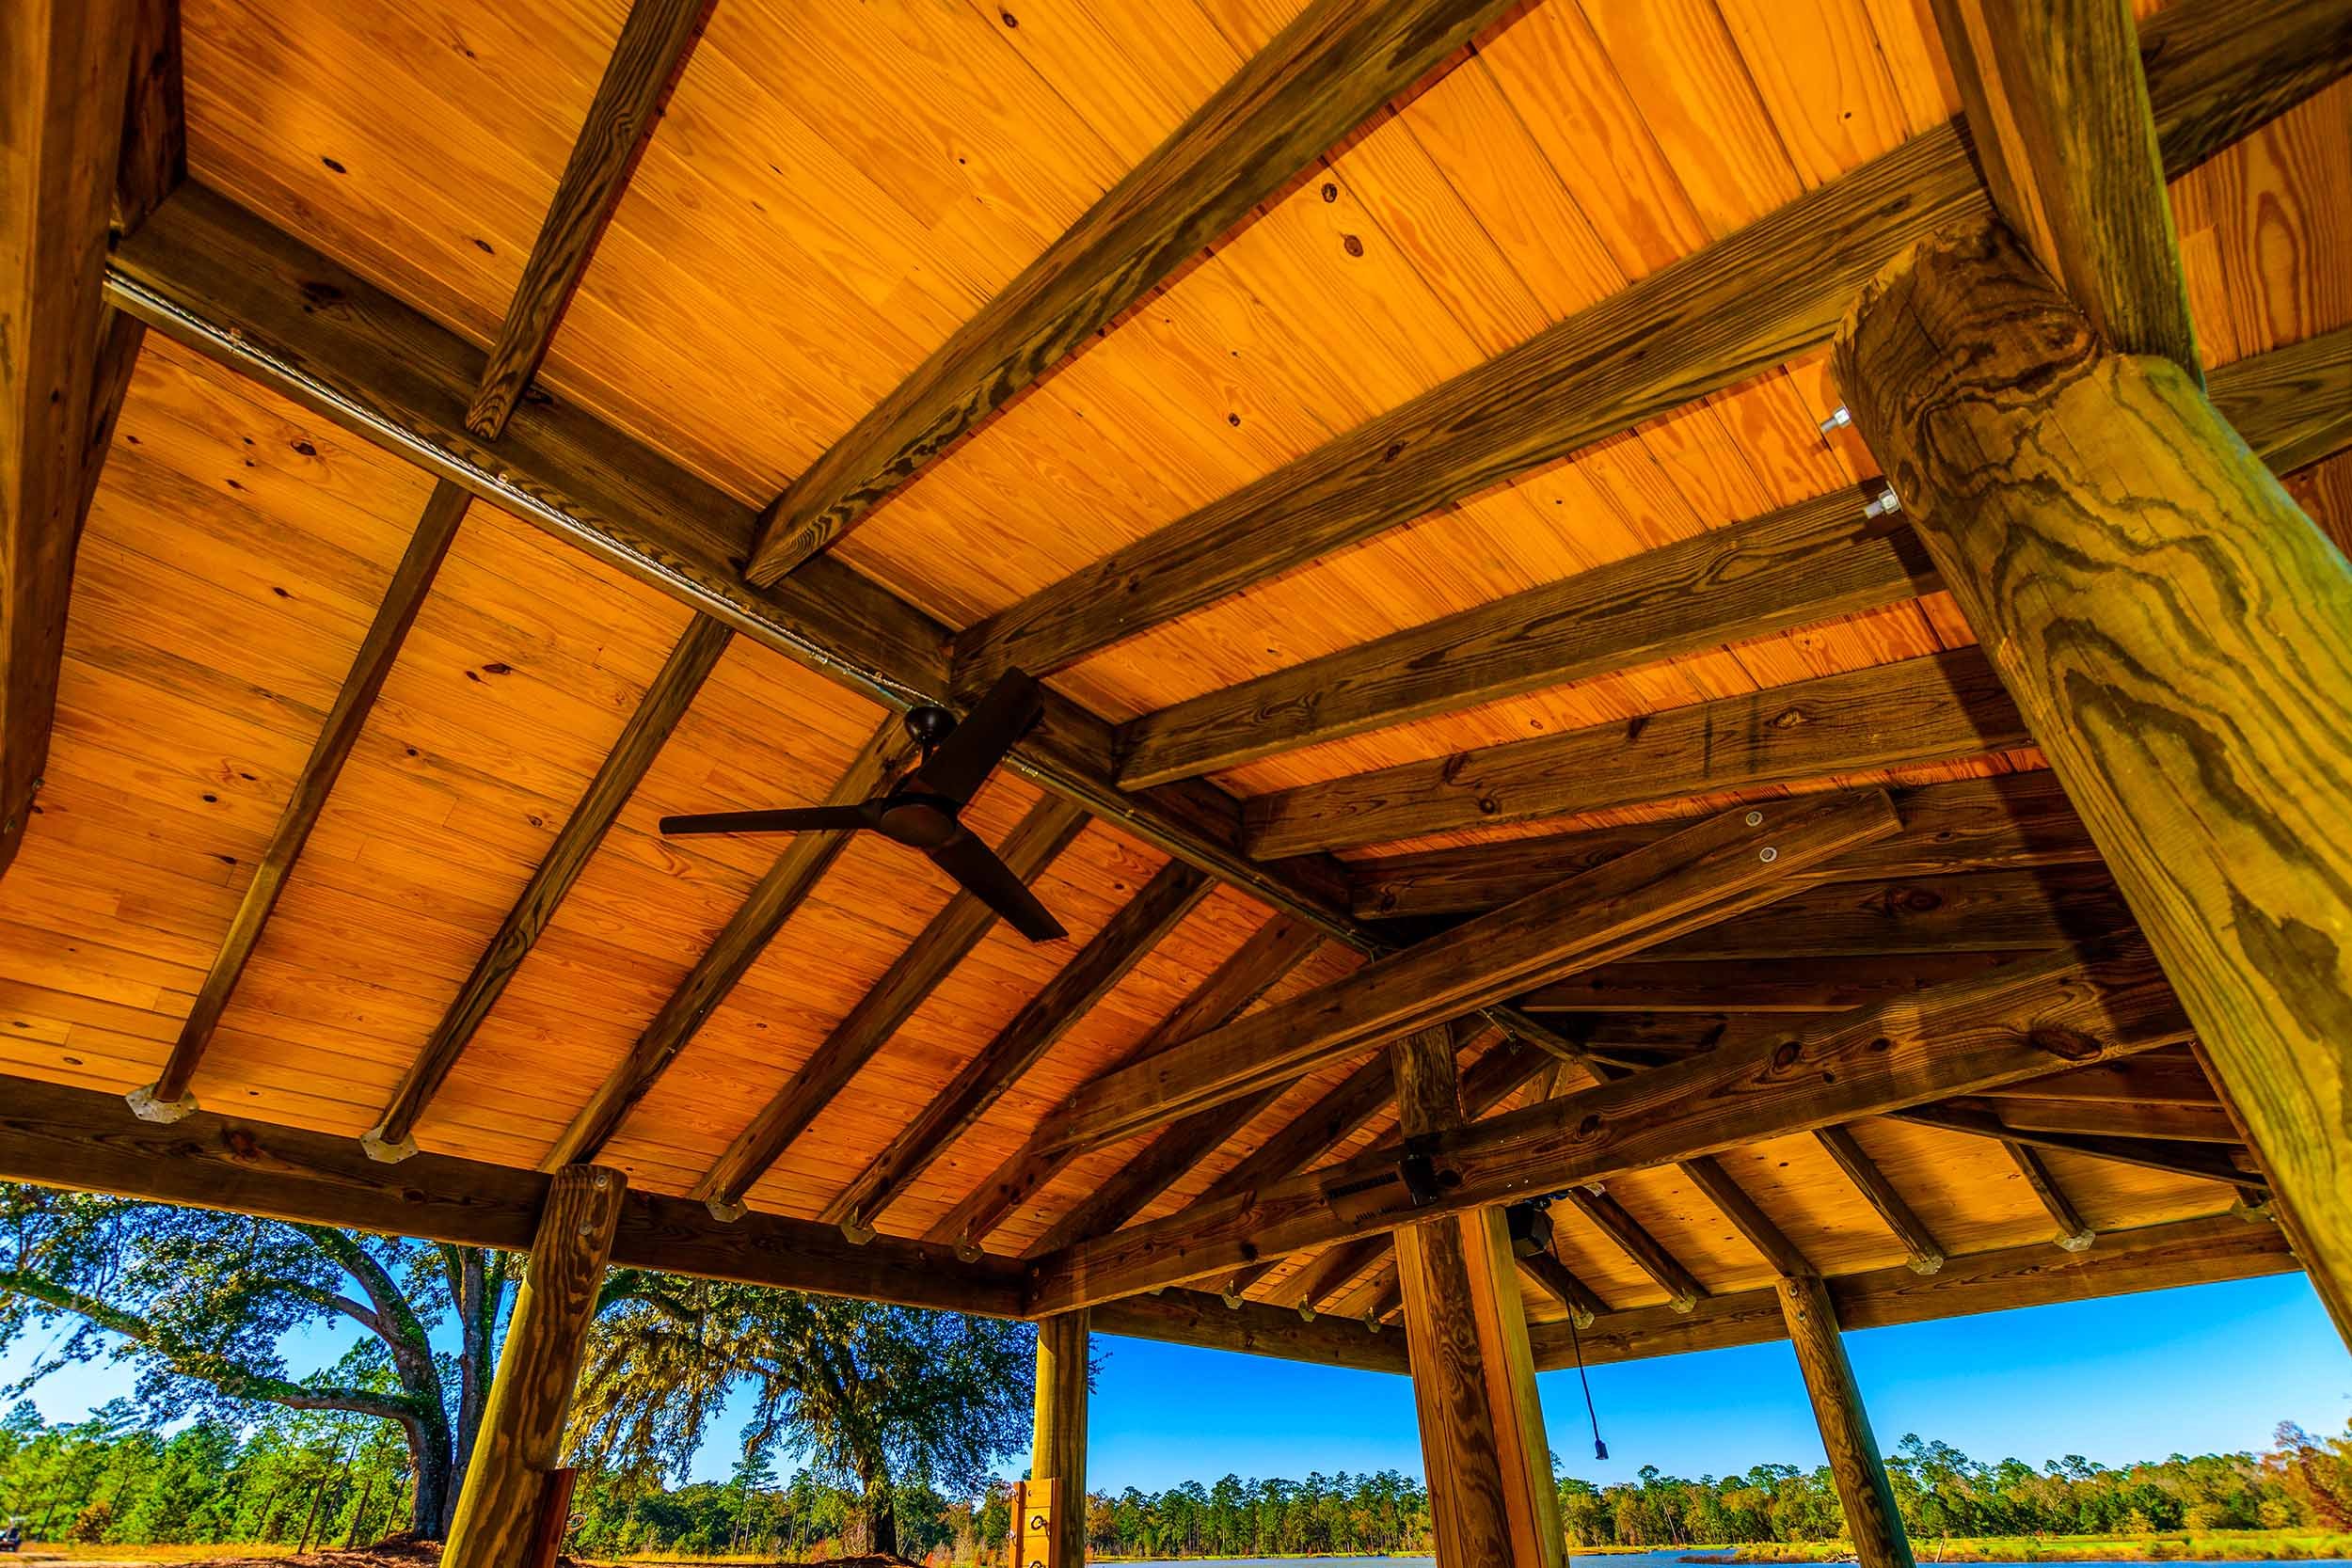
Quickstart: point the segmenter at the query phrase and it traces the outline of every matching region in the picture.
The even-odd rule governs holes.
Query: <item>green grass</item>
[[[1919,1564],[1945,1563],[2104,1561],[2155,1562],[2245,1560],[2296,1560],[2352,1558],[2352,1534],[2288,1529],[2113,1535],[1915,1539],[1912,1544]],[[1812,1563],[1852,1558],[1850,1543],[1760,1544],[1735,1547],[1692,1548],[1692,1555],[1735,1554],[1741,1563]],[[1597,1548],[1574,1548],[1579,1554],[1590,1554]]]

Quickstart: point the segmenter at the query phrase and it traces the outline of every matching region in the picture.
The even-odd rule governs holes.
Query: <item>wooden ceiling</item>
[[[752,544],[744,519],[791,487],[1283,32],[1297,8],[1240,0],[716,0],[585,263],[509,446],[612,465],[613,492],[680,494],[718,545],[664,578],[548,529],[538,455],[514,456],[508,509],[443,487],[463,516],[194,1073],[205,1109],[354,1138],[376,1127],[433,1043],[450,1065],[411,1101],[426,1151],[537,1169],[729,930],[785,842],[660,837],[663,813],[816,802],[896,733],[893,708],[1036,645],[1058,702],[1031,774],[1000,773],[967,818],[991,842],[1031,833],[1066,943],[958,921],[946,881],[891,844],[852,840],[688,1027],[595,1152],[645,1190],[822,1220],[927,1107],[948,1134],[872,1221],[883,1235],[953,1243],[979,1206],[986,1251],[1015,1256],[1363,1152],[1393,1127],[1381,1053],[1359,1051],[1208,1120],[1027,1166],[1035,1190],[982,1202],[1055,1107],[1177,1026],[1295,997],[1502,895],[1397,898],[1443,865],[1480,876],[1616,853],[1608,831],[1864,784],[2050,829],[2058,840],[1820,879],[1661,955],[1457,1024],[1467,1076],[1501,1110],[1784,1025],[1740,988],[1747,958],[1844,1006],[2065,944],[2127,918],[2047,781],[1921,788],[2041,768],[1949,598],[1894,555],[1851,585],[1808,553],[1709,563],[1690,541],[1768,515],[1853,546],[1877,470],[1833,414],[1820,339],[1547,456],[1542,437],[1423,515],[1185,557],[1232,591],[1166,590],[1151,553],[1239,494],[1281,517],[1283,475],[1658,277],[1888,153],[1946,138],[1959,102],[1925,6],[1901,0],[1453,6],[1470,38],[1174,265],[785,580],[820,642],[831,614],[911,651],[795,661],[784,635],[732,636],[688,602]],[[121,252],[134,284],[238,334],[148,333],[79,546],[40,813],[0,886],[0,1069],[119,1095],[155,1080],[197,1004],[437,484],[369,419],[288,390],[342,373],[327,353],[258,371],[232,285],[202,290],[205,236],[242,232],[356,279],[286,306],[286,334],[363,325],[431,368],[498,341],[629,10],[621,0],[323,4],[316,0],[183,0],[188,184]],[[2009,1140],[1885,1117],[1734,1149],[1719,1166],[1817,1267],[1838,1276],[2048,1242],[2056,1200],[2105,1233],[2217,1214],[2256,1183],[2209,1180],[2237,1138],[2185,1046],[1996,1102]],[[2352,86],[2330,62],[2288,108],[2179,178],[2173,206],[2213,391],[2340,544],[2352,540],[2352,456],[2340,456],[2352,301]],[[1774,1268],[1686,1164],[1612,1180],[1609,1208],[1554,1208],[1566,1282],[1616,1311],[1768,1286]],[[1655,600],[1665,631],[1591,622],[1607,661],[1559,650],[1432,699],[1390,690],[1348,711],[1341,688],[1407,657],[1343,655],[1543,588],[1606,605],[1604,567]],[[1375,1315],[1394,1301],[1383,1249],[1344,1243],[1248,1271],[1255,1298]],[[1770,271],[1713,273],[1697,322],[1770,310]],[[800,1093],[804,1115],[773,1164],[741,1163],[757,1117]],[[572,828],[602,789],[618,814],[602,837]],[[697,634],[718,651],[707,675],[673,665]],[[608,760],[634,736],[643,775]]]

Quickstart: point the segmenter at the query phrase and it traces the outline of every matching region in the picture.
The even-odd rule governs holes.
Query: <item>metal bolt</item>
[[[609,1174],[600,1172],[595,1176],[592,1185],[595,1191],[601,1192],[609,1190],[612,1181]]]
[[[1752,827],[1760,825],[1763,819],[1763,814],[1758,810],[1750,810],[1745,816],[1745,821],[1747,825]]]
[[[1760,861],[1766,863],[1770,863],[1776,861],[1778,852],[1775,847],[1766,846],[1759,852]]]
[[[1836,430],[1851,425],[1851,417],[1848,408],[1841,404],[1833,410],[1829,417],[1820,421],[1820,431],[1825,438]]]
[[[1866,517],[1875,518],[1901,512],[1902,506],[1898,495],[1889,486],[1866,504],[1865,511]]]

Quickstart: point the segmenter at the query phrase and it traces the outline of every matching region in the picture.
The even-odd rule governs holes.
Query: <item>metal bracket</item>
[[[169,1124],[183,1119],[199,1107],[192,1091],[184,1094],[175,1101],[161,1101],[156,1096],[154,1084],[130,1091],[124,1098],[133,1114],[140,1119],[153,1123]]]

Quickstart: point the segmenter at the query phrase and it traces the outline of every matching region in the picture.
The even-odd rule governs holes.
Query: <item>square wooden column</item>
[[[548,1479],[558,1465],[575,1384],[626,1191],[623,1173],[605,1167],[568,1164],[554,1174],[530,1257],[528,1274],[516,1302],[480,1432],[465,1477],[442,1559],[444,1568],[528,1568],[548,1501]]]
[[[1440,1568],[1479,1568],[1497,1563],[1558,1568],[1565,1561],[1564,1542],[1518,1280],[1502,1210],[1462,1212],[1397,1230],[1395,1240],[1408,1350]],[[1459,1123],[1461,1118],[1452,1035],[1442,1026],[1406,1037],[1391,1046],[1402,1127],[1408,1138]]]
[[[1024,1495],[1034,1512],[1038,1498],[1044,1497],[1049,1513],[1041,1554],[1031,1543],[1014,1568],[1079,1568],[1086,1556],[1086,1472],[1090,1333],[1090,1313],[1084,1308],[1040,1320],[1037,1352],[1032,1466]],[[1016,1540],[1030,1544],[1033,1536],[1016,1521]]]

